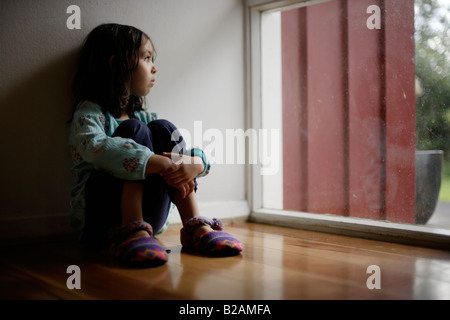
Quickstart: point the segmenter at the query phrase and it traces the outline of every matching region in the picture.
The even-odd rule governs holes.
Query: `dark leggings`
[[[103,245],[107,243],[107,235],[109,228],[121,225],[121,214],[120,207],[122,190],[124,181],[104,172],[95,170],[91,174],[87,182],[85,195],[86,203],[86,218],[82,241],[86,244],[96,244]],[[122,122],[114,133],[112,137],[132,138],[136,143],[146,146],[156,154],[162,155],[163,152],[175,152],[181,154],[185,151],[185,143],[181,136],[176,141],[172,141],[172,134],[177,128],[167,120],[154,120],[147,125],[140,120],[132,119]],[[143,208],[143,217],[145,221],[152,225],[155,234],[161,230],[167,220],[170,206],[174,196],[175,189],[169,186],[159,174],[148,174],[146,179],[141,181],[144,185]]]

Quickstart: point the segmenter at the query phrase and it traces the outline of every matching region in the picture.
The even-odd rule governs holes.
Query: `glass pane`
[[[339,1],[332,0],[295,9],[266,12],[261,15],[261,66],[262,132],[266,133],[271,144],[264,144],[271,161],[262,179],[262,207],[388,221],[450,228],[450,56],[449,5],[442,0],[388,1],[383,2],[360,0]]]

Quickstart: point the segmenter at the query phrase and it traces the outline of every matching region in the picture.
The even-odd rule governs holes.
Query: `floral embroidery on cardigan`
[[[138,168],[140,163],[140,159],[138,158],[125,158],[123,164],[124,167],[126,171],[133,172],[135,172]]]
[[[127,142],[123,144],[122,147],[126,149],[137,148],[138,148],[138,144],[134,142]]]
[[[80,163],[82,159],[75,146],[74,148],[73,146],[72,151],[72,161],[77,164]]]

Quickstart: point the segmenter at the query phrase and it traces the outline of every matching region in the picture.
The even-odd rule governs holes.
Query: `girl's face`
[[[158,71],[153,63],[153,56],[154,52],[151,43],[148,39],[144,38],[143,39],[140,49],[138,66],[133,71],[131,77],[131,94],[138,96],[146,96],[154,85],[155,81],[155,73]]]

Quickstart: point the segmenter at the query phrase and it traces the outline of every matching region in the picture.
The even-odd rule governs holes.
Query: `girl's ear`
[[[112,64],[115,57],[114,55],[112,56],[108,59],[108,62],[109,66],[111,72],[112,70]]]

